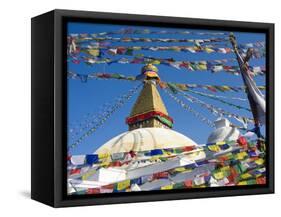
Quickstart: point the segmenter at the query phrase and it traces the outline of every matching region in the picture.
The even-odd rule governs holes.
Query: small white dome
[[[214,122],[216,129],[212,132],[208,138],[207,143],[214,143],[224,141],[230,141],[237,140],[240,134],[239,130],[235,127],[230,126],[230,123],[228,119],[224,118],[220,118]]]
[[[177,132],[170,129],[160,128],[141,128],[123,133],[113,138],[100,147],[95,153],[112,153],[110,154],[116,153],[134,151],[143,151],[157,149],[169,148],[173,148],[185,146],[191,146],[198,145],[194,141],[187,137]]]
[[[230,121],[228,119],[224,118],[220,118],[215,121],[214,122],[216,128],[226,127],[230,127]]]
[[[213,131],[208,138],[207,144],[208,143],[213,143],[225,141],[233,141],[238,139],[240,134],[239,130],[237,128],[233,127],[222,127],[224,128],[219,128]]]

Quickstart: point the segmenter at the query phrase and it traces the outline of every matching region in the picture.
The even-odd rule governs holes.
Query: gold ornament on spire
[[[164,128],[172,128],[173,123],[173,119],[168,116],[167,110],[157,89],[157,83],[160,79],[157,73],[158,71],[157,67],[151,64],[148,64],[141,68],[141,74],[145,75],[143,88],[138,97],[131,111],[130,116],[126,120],[126,122],[129,126],[129,130],[133,130],[139,128],[151,127]]]
[[[160,77],[158,75],[158,68],[155,66],[151,64],[149,64],[145,65],[143,68],[142,66],[141,73],[145,76],[145,80],[155,79],[159,81],[160,79]]]

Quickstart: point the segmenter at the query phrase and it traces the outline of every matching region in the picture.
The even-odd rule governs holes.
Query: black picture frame
[[[54,10],[42,15],[32,18],[32,65],[32,119],[31,170],[32,174],[31,181],[31,198],[54,207],[59,207],[139,202],[214,197],[260,194],[274,193],[274,24],[270,23],[241,22],[235,21],[214,20],[172,17],[139,15],[95,12],[63,10]],[[267,73],[266,81],[267,125],[266,132],[268,140],[267,149],[267,184],[259,186],[246,186],[222,187],[203,189],[193,189],[186,191],[180,190],[139,192],[93,195],[67,196],[66,191],[66,124],[67,117],[66,106],[67,93],[66,72],[66,25],[67,21],[113,23],[124,24],[158,26],[165,25],[171,27],[186,27],[198,29],[223,30],[254,32],[261,32],[266,34],[266,63]]]

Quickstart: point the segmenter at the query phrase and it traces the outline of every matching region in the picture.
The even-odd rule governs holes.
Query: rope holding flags
[[[92,127],[89,129],[72,144],[68,147],[71,149],[74,148],[83,141],[83,140],[91,135],[109,119],[112,115],[113,114],[127,102],[139,89],[141,86],[141,84],[138,84],[138,85],[130,90],[129,91],[129,92],[121,97],[115,105],[113,105],[111,109],[106,112],[100,117],[98,122]]]
[[[200,121],[204,122],[205,123],[209,126],[213,128],[214,127],[215,127],[213,123],[214,122],[210,120],[206,117],[200,113],[193,109],[188,105],[181,100],[176,97],[170,90],[164,89],[164,92],[171,98],[180,105],[180,106],[188,111],[196,117],[200,119]]]
[[[202,107],[205,108],[210,111],[213,115],[218,116],[223,116],[221,115],[228,117],[234,118],[237,120],[246,120],[247,124],[249,122],[253,122],[253,120],[249,118],[243,117],[229,112],[224,110],[225,109],[220,108],[204,102],[195,97],[192,96],[183,92],[184,91],[179,91],[184,97],[185,98],[189,101],[193,103],[197,103],[198,104]],[[176,94],[176,92],[172,92],[175,94]]]
[[[81,61],[90,66],[97,64],[109,64],[107,65],[116,64],[143,64],[164,65],[170,67],[175,68],[179,70],[184,69],[188,71],[209,71],[213,73],[226,72],[235,75],[239,75],[240,71],[239,66],[235,66],[227,65],[226,63],[236,61],[233,58],[227,59],[210,60],[192,61],[179,61],[172,58],[161,58],[147,57],[140,55],[129,58],[124,57],[116,59],[109,58],[89,57],[84,56],[80,57],[73,56],[67,60],[75,64],[80,64]],[[253,76],[261,75],[265,75],[265,66],[254,66],[250,68],[252,72]]]
[[[72,72],[68,72],[68,78],[70,79],[79,80],[84,83],[85,83],[89,80],[98,79],[111,79],[124,80],[131,81],[135,81],[138,79],[134,76],[125,76],[121,74],[117,73],[107,73],[101,72],[85,74],[81,74]]]
[[[113,31],[96,33],[88,34],[89,33],[76,34],[72,34],[68,35],[72,38],[76,38],[77,37],[81,38],[94,37],[100,36],[115,35],[123,35],[142,34],[163,34],[161,35],[167,34],[171,34],[190,35],[201,35],[199,36],[205,35],[222,36],[226,36],[229,34],[226,32],[211,32],[213,31],[205,32],[200,32],[180,31],[169,31],[163,30],[157,31],[153,31],[149,29],[136,29],[132,28],[128,27],[130,28],[124,28],[117,31]]]
[[[94,37],[92,36],[82,37],[78,35],[77,37],[72,37],[70,38],[74,39],[76,44],[78,43],[82,43],[90,41],[105,42],[103,41],[118,42],[161,42],[168,43],[183,42],[199,44],[205,43],[218,42],[228,42],[228,37],[218,38],[198,39],[191,39],[181,38],[183,39],[175,38],[150,38],[130,37],[126,37],[122,38],[118,37],[112,37],[108,36],[104,37]],[[247,48],[244,46],[240,48]]]
[[[247,99],[239,97],[230,97],[222,96],[218,95],[210,94],[205,93],[193,90],[188,89],[185,91],[189,91],[189,92],[203,96],[204,96],[216,99],[229,99],[243,101],[247,101]]]
[[[179,83],[167,82],[161,81],[159,85],[162,87],[160,88],[168,88],[168,86],[170,87],[175,86],[181,90],[185,91],[185,90],[189,89],[200,88],[210,91],[214,93],[219,92],[225,92],[232,91],[234,92],[245,91],[245,86],[238,86],[220,85],[210,85],[192,84],[185,84]],[[261,90],[265,90],[265,86],[257,86],[257,88]]]
[[[205,108],[211,112],[214,116],[224,116],[233,118],[238,121],[242,123],[244,126],[248,123],[253,121],[251,118],[243,117],[226,111],[221,108],[208,104],[202,101],[183,92],[181,92],[186,99],[193,103],[197,103],[204,108]],[[175,96],[176,93],[175,90],[170,89],[167,91],[166,89],[165,91],[170,97],[184,108],[194,115],[194,116],[198,118],[203,122],[207,124],[208,126],[213,127],[214,127],[213,121],[210,120],[204,116],[200,113],[191,108],[191,107]]]
[[[201,96],[213,99],[214,100],[218,101],[229,106],[236,107],[234,108],[241,109],[251,112],[252,111],[248,108],[235,104],[228,102],[219,98],[214,95],[207,94],[196,91],[190,90],[188,88],[187,92],[188,92]]]
[[[196,46],[125,46],[102,46],[98,45],[92,46],[93,45],[89,45],[85,47],[77,47],[76,45],[76,50],[75,50],[71,53],[69,48],[69,54],[77,54],[83,52],[81,53],[87,54],[93,56],[99,56],[107,54],[112,56],[117,55],[126,55],[131,56],[133,55],[135,51],[141,51],[139,50],[156,52],[160,51],[181,52],[196,53],[200,53],[204,52],[208,54],[213,53],[228,54],[233,53],[233,49],[228,47],[219,47],[214,45]],[[265,57],[265,49],[263,48],[252,48],[253,50],[253,56],[256,58],[261,58]],[[247,50],[245,49],[239,49],[244,52]],[[72,43],[70,46],[74,47],[73,46]]]
[[[100,105],[100,110],[97,115],[92,113],[89,113],[83,117],[86,119],[75,124],[75,122],[70,124],[68,128],[69,130],[70,139],[74,140],[82,133],[86,130],[93,127],[98,124],[99,120],[103,118],[103,114],[108,113],[112,108],[113,107],[112,104],[106,103],[101,106]],[[114,101],[115,102],[117,102],[121,100],[122,99],[122,95],[121,97],[117,97]]]
[[[194,89],[199,88],[213,92],[213,93],[218,92],[225,92],[232,91],[234,92],[245,91],[245,86],[238,86],[218,85],[211,85],[191,84],[185,84],[168,82],[160,81],[159,85],[163,88],[167,88],[168,86],[172,86],[174,85],[181,90],[185,91],[188,89]],[[134,76],[127,76],[117,73],[107,73],[101,72],[85,74],[81,74],[72,72],[68,72],[68,79],[72,79],[79,80],[84,83],[85,83],[89,80],[98,79],[106,79],[104,80],[111,79],[123,80],[134,81],[138,81],[138,78]],[[261,90],[265,90],[265,86],[261,85],[263,86],[256,86]]]

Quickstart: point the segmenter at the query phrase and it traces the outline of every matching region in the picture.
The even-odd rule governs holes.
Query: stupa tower
[[[173,123],[173,119],[169,116],[167,110],[157,89],[157,85],[160,80],[157,67],[151,64],[148,64],[143,67],[141,71],[144,84],[143,88],[138,97],[134,105],[128,118],[126,118],[126,122],[128,125],[130,131],[135,129],[142,128],[148,128],[152,127],[159,128],[172,128]]]

